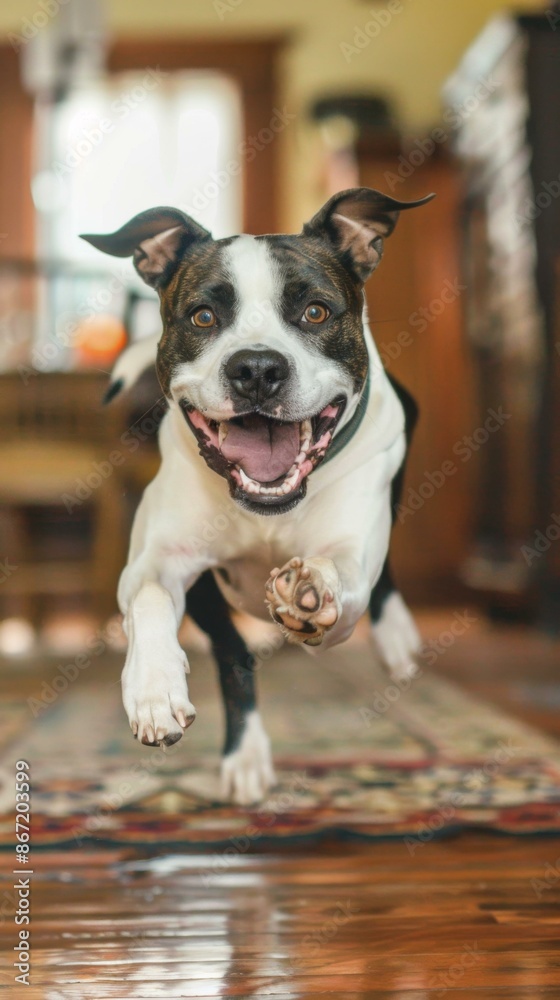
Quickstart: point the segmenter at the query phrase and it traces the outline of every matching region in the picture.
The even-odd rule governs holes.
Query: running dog
[[[163,333],[130,347],[117,362],[108,396],[123,390],[153,361],[169,407],[160,428],[161,468],[143,495],[134,523],[128,563],[121,576],[118,597],[129,646],[122,678],[124,704],[134,736],[147,745],[174,744],[196,717],[187,686],[188,663],[176,635],[185,607],[210,638],[219,669],[227,722],[222,774],[224,793],[241,805],[259,801],[274,781],[270,744],[256,706],[252,656],[231,621],[231,608],[274,620],[290,641],[322,649],[345,641],[368,607],[380,656],[394,676],[413,674],[420,640],[413,619],[392,582],[388,562],[389,539],[416,408],[410,396],[383,369],[365,316],[363,286],[378,264],[401,211],[425,205],[434,195],[407,204],[365,187],[335,194],[297,235],[240,236],[217,240],[201,225],[177,209],[162,207],[142,212],[113,234],[82,237],[101,251],[120,257],[132,256],[137,273],[159,294]],[[208,541],[207,522],[215,526]]]

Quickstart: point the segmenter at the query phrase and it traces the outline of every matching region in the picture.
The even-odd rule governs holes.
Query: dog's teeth
[[[220,450],[224,441],[227,436],[229,428],[227,422],[223,421],[219,423],[218,432],[218,443]]]
[[[247,489],[252,485],[252,482],[241,467],[239,467],[239,472],[241,480],[242,486]]]
[[[310,420],[306,418],[306,420],[302,422],[300,430],[300,448],[303,450],[307,450],[309,446],[312,436],[312,425]]]
[[[296,467],[294,474],[288,476],[288,477],[284,483],[279,489],[280,494],[284,495],[288,493],[293,489],[297,482],[299,471]]]

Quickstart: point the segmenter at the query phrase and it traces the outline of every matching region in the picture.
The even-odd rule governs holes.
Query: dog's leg
[[[146,745],[171,745],[180,739],[184,731],[194,720],[196,713],[190,701],[185,674],[188,670],[187,659],[177,640],[177,630],[183,614],[184,596],[181,585],[174,588],[175,593],[152,579],[143,580],[136,575],[136,585],[132,585],[132,572],[128,567],[121,578],[119,596],[129,645],[122,677],[123,702],[134,736]]]
[[[422,645],[422,641],[414,620],[402,597],[395,587],[392,579],[388,560],[386,560],[380,577],[372,591],[369,606],[373,637],[384,664],[396,680],[406,679],[415,675],[418,670],[417,657]]]
[[[254,668],[255,660],[232,623],[229,608],[214,579],[212,573],[208,571],[201,576],[187,594],[187,611],[203,631],[210,637],[218,668],[225,713],[226,731],[222,769],[222,783],[224,795],[232,797],[237,804],[246,805],[261,800],[275,781],[268,737],[263,727],[256,705]]]

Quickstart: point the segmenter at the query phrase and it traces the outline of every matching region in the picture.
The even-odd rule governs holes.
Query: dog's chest
[[[291,557],[283,552],[271,550],[268,546],[255,552],[250,556],[224,561],[215,572],[216,581],[228,604],[233,608],[259,618],[269,619],[264,597],[265,584],[273,568],[284,564]]]

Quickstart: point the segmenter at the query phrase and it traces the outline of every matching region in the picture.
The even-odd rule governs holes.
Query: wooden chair
[[[77,592],[89,592],[93,612],[103,620],[115,610],[115,592],[119,573],[125,561],[128,538],[120,466],[110,460],[118,449],[118,432],[122,432],[122,412],[119,407],[102,408],[101,400],[106,381],[105,376],[93,372],[38,374],[0,374],[0,505],[15,514],[28,507],[53,506],[64,509],[69,523],[76,511],[88,510],[92,519],[92,540],[88,557],[80,559],[55,558],[40,562],[33,558],[32,545],[20,531],[20,544],[10,547],[9,564],[17,567],[6,575],[0,594],[3,598],[13,598],[29,610],[38,595],[71,595]]]

